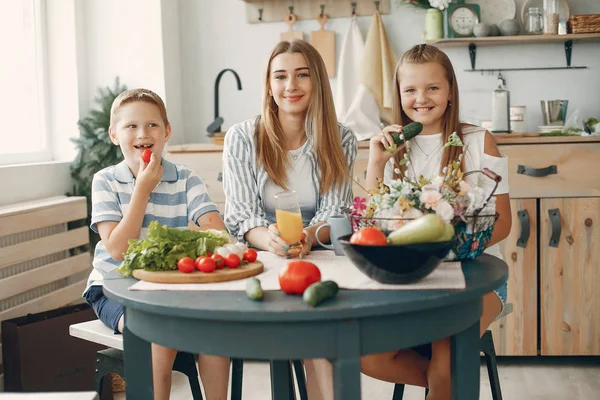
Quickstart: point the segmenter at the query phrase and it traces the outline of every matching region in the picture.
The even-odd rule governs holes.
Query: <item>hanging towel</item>
[[[366,140],[380,131],[380,113],[379,106],[373,93],[368,90],[361,82],[361,71],[364,54],[364,42],[355,15],[351,20],[343,40],[337,72],[337,84],[335,102],[338,120],[344,124],[353,131],[358,140]]]
[[[342,122],[342,118],[346,116],[357,93],[361,82],[361,75],[360,70],[364,52],[364,41],[357,23],[357,19],[354,15],[350,21],[348,28],[344,36],[338,63],[337,76],[337,83],[335,103],[338,119]]]
[[[384,110],[383,111],[390,113],[392,108],[393,88],[393,76],[396,63],[396,56],[388,40],[386,32],[379,12],[375,12],[366,40],[363,60],[361,72],[361,81],[375,96],[377,102]]]

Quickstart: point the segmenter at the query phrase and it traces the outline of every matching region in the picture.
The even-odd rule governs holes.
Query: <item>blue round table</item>
[[[452,399],[469,400],[479,399],[479,320],[482,309],[482,296],[504,283],[509,275],[507,265],[498,258],[484,254],[475,260],[462,263],[466,283],[466,290],[381,290],[369,291],[341,290],[337,297],[313,309],[303,303],[301,297],[287,295],[279,291],[266,291],[264,301],[256,302],[247,298],[245,292],[224,292],[128,291],[129,287],[137,281],[132,278],[121,278],[115,270],[105,277],[104,290],[107,296],[125,307],[124,353],[128,400],[153,399],[150,346],[152,342],[187,352],[220,355],[246,359],[282,360],[317,358],[328,358],[333,363],[335,400],[360,400],[360,356],[410,347],[451,336]],[[272,391],[274,400],[289,399],[288,385],[289,373],[273,373]]]

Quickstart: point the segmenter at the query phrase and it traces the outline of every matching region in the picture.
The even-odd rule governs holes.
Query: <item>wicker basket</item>
[[[582,14],[578,15],[573,15],[568,19],[569,32],[574,34],[595,33],[600,33],[600,14]]]

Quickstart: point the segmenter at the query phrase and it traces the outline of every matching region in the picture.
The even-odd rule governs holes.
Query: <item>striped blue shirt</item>
[[[268,219],[265,210],[264,193],[265,185],[269,177],[265,169],[256,161],[255,118],[231,127],[226,134],[223,153],[223,181],[226,200],[224,221],[231,234],[240,241],[244,241],[244,235],[250,230],[256,227],[267,226],[275,222]],[[303,154],[309,154],[313,172],[309,178],[315,188],[317,209],[315,214],[309,224],[310,226],[322,221],[327,221],[330,216],[345,213],[349,211],[353,201],[351,180],[347,180],[344,184],[332,187],[327,193],[320,193],[319,187],[320,173],[312,135],[308,135],[307,144],[303,149]],[[357,152],[357,141],[352,131],[339,123],[339,130],[341,143],[350,171],[352,171]],[[287,180],[300,179],[308,179],[303,176],[289,176]]]
[[[172,228],[186,229],[190,220],[197,224],[198,218],[207,212],[218,211],[217,207],[212,201],[202,180],[190,169],[183,165],[174,164],[162,158],[163,175],[159,183],[150,195],[140,232],[139,239],[145,239],[150,222],[156,220],[162,225],[166,225]],[[124,160],[117,165],[108,167],[98,172],[94,176],[92,186],[92,204],[91,229],[97,233],[97,223],[108,221],[120,222],[124,215],[129,205],[135,185],[135,178]],[[121,262],[114,260],[110,255],[102,241],[96,245],[93,263],[94,270],[90,274],[86,290],[92,285],[101,285],[104,275],[118,267]]]

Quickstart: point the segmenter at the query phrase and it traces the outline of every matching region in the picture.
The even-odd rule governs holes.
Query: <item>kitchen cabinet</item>
[[[509,158],[509,179],[513,227],[508,237],[500,246],[509,268],[508,301],[513,304],[513,313],[492,324],[497,355],[513,356],[600,355],[600,137],[496,137],[500,150]],[[186,164],[197,172],[208,186],[208,192],[223,212],[225,200],[222,185],[222,146],[206,144],[169,146],[167,158],[173,162]],[[368,159],[368,142],[361,142],[352,175],[355,180],[353,187],[355,195],[366,196],[363,190]]]

